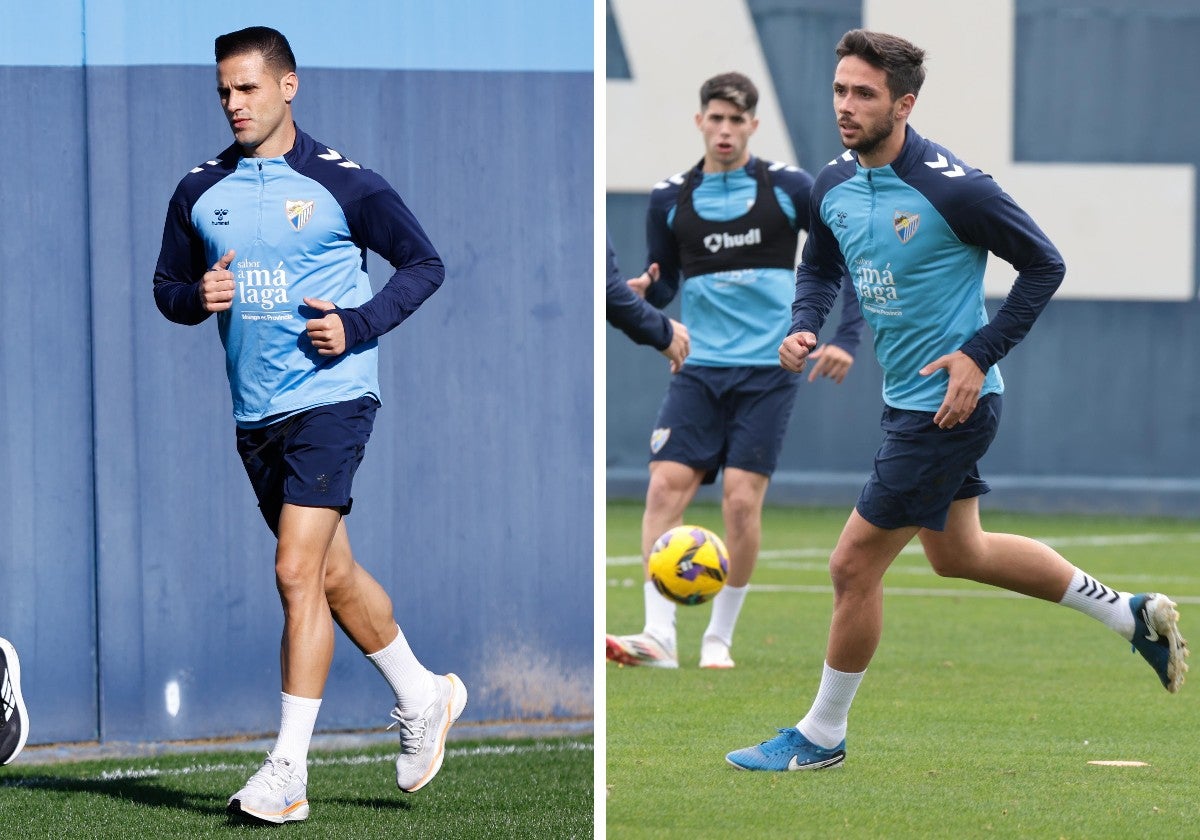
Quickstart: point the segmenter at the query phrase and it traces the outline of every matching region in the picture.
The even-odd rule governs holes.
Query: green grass
[[[851,712],[847,763],[829,772],[775,774],[738,772],[724,763],[724,753],[772,737],[778,727],[793,725],[806,712],[818,684],[831,608],[827,560],[848,511],[771,508],[765,514],[763,554],[736,634],[733,671],[702,671],[695,667],[709,606],[679,608],[680,671],[606,667],[606,817],[608,838],[696,837],[1033,838],[1195,837],[1198,833],[1195,780],[1200,777],[1200,683],[1169,696],[1145,663],[1115,634],[1079,613],[962,581],[937,578],[913,547],[896,560],[886,579],[884,636]],[[984,509],[984,528],[1052,539],[1063,555],[1107,584],[1131,591],[1163,590],[1180,602],[1183,633],[1200,634],[1200,521],[999,515]],[[608,509],[607,630],[619,633],[638,632],[643,620],[638,554],[640,505],[613,502]],[[687,520],[723,532],[716,507],[693,506]],[[1140,760],[1151,766],[1119,768],[1088,765],[1106,759]]]
[[[308,796],[313,810],[307,821],[276,828],[290,838],[581,838],[593,836],[594,809],[593,750],[590,736],[566,739],[473,743],[455,742],[448,745],[446,763],[434,782],[414,795],[401,794],[394,785],[395,748],[381,745],[350,751],[310,753]],[[217,752],[49,765],[22,765],[20,760],[0,770],[0,838],[205,838],[245,836],[273,828],[233,822],[225,813],[226,800],[256,768],[262,757],[244,752]]]

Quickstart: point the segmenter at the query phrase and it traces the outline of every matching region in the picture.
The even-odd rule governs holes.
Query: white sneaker
[[[390,714],[399,727],[401,751],[396,761],[396,775],[398,788],[405,792],[415,792],[432,780],[441,768],[444,759],[446,738],[450,727],[460,716],[467,702],[467,690],[460,678],[452,673],[444,676],[434,675],[437,697],[421,715],[413,718],[404,717],[397,706]]]
[[[606,658],[621,665],[651,667],[673,669],[678,668],[678,658],[674,645],[668,646],[647,632],[633,635],[620,636],[606,635]]]
[[[700,667],[711,669],[729,669],[735,667],[735,662],[731,659],[729,646],[715,637],[705,636],[702,641],[700,660]]]
[[[245,815],[261,821],[277,824],[308,819],[310,809],[306,796],[306,779],[302,778],[290,760],[283,758],[274,758],[269,753],[261,768],[247,781],[246,785],[229,799],[226,810],[229,815]]]

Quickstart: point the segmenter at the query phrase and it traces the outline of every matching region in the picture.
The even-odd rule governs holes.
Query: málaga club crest
[[[315,207],[315,200],[291,200],[285,200],[285,211],[288,219],[293,228],[298,231],[304,227],[312,217]]]

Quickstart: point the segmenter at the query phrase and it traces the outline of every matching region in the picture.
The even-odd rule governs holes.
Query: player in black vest
[[[673,377],[651,435],[650,476],[642,533],[643,560],[661,534],[680,523],[697,490],[723,470],[722,505],[730,568],[727,583],[714,600],[712,615],[701,644],[700,667],[728,668],[734,665],[730,652],[734,630],[759,551],[763,500],[783,442],[800,379],[779,367],[777,349],[790,326],[799,231],[809,229],[809,195],[814,178],[797,167],[754,158],[747,147],[756,126],[757,90],[745,75],[730,72],[707,80],[702,87],[696,123],[705,141],[705,156],[696,166],[654,185],[647,217],[649,268],[628,284],[659,308],[668,304],[682,288],[682,320],[689,332],[692,350],[680,372]],[[606,637],[606,657],[623,664],[678,668],[674,604],[657,592],[647,578],[644,590],[646,621],[642,634]],[[856,297],[847,277],[842,321],[834,338],[820,348],[808,381],[824,376],[840,383],[850,368],[863,324]]]

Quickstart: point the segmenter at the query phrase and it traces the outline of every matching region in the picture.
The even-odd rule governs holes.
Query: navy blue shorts
[[[934,413],[885,408],[881,423],[885,437],[875,459],[874,469],[856,504],[856,509],[863,518],[878,528],[892,529],[913,525],[940,531],[944,529],[951,503],[956,500],[976,497],[989,491],[990,487],[980,476],[977,465],[997,433],[1003,401],[999,394],[989,394],[982,397],[966,422],[948,430],[940,428],[933,423]]]
[[[721,368],[686,365],[672,377],[651,437],[649,460],[678,462],[705,472],[703,483],[712,484],[722,466],[737,468],[769,476],[774,472],[795,401],[800,377],[778,366]]]
[[[344,515],[349,513],[352,505],[351,488],[354,475],[361,462],[379,404],[374,397],[364,396],[357,399],[313,408],[261,428],[237,430],[237,448],[259,503],[260,510],[269,527],[276,535],[283,503],[301,506],[334,508]]]

